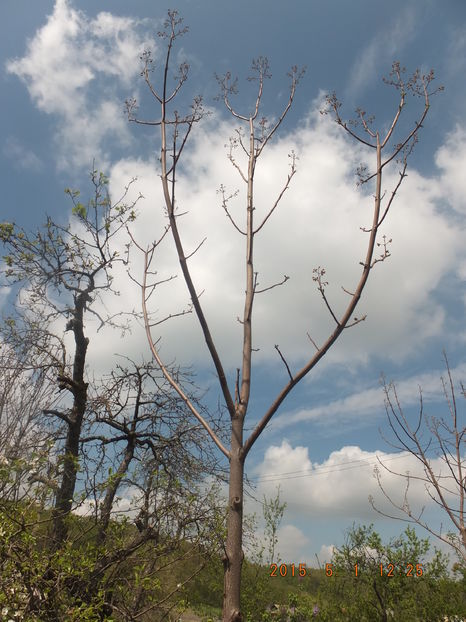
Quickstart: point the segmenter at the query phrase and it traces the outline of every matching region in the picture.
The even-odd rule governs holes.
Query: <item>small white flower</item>
[[[7,607],[3,607],[1,612],[2,616],[6,616],[7,615],[9,610],[8,609]]]

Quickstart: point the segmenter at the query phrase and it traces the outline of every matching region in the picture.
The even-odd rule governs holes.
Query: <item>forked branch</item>
[[[442,377],[442,384],[450,415],[450,424],[445,419],[435,417],[427,418],[423,409],[422,391],[420,389],[420,405],[419,414],[415,427],[411,427],[410,423],[401,406],[395,386],[384,383],[385,401],[388,423],[397,442],[391,446],[407,452],[416,459],[423,471],[423,476],[399,473],[390,469],[379,459],[380,466],[389,474],[404,477],[407,483],[403,503],[399,503],[386,491],[379,469],[375,473],[380,488],[384,496],[394,508],[409,518],[400,518],[418,524],[439,539],[453,547],[460,557],[466,562],[466,524],[465,520],[466,468],[464,457],[464,437],[466,430],[458,425],[458,409],[455,392],[448,360],[444,352],[445,363],[447,371],[447,382]],[[456,534],[444,534],[441,529],[435,529],[422,517],[423,511],[414,514],[409,503],[408,494],[409,483],[414,480],[420,480],[425,483],[426,491],[430,499],[447,514],[449,520],[454,527]],[[438,458],[446,469],[446,474],[434,469],[433,462]],[[376,507],[374,500],[371,496],[370,501],[374,509],[380,514],[393,518],[398,518],[382,511]],[[427,433],[429,439],[423,442],[421,437]]]
[[[354,312],[367,282],[370,273],[375,264],[384,260],[390,256],[387,246],[390,241],[385,238],[382,243],[377,243],[377,235],[380,225],[385,219],[403,179],[406,175],[407,160],[417,140],[417,136],[430,107],[430,96],[442,88],[429,92],[429,86],[434,78],[433,72],[423,76],[417,70],[408,81],[403,81],[404,69],[394,62],[388,82],[400,91],[400,101],[392,122],[385,136],[381,139],[378,131],[372,128],[373,118],[366,118],[365,110],[357,109],[358,118],[349,124],[344,122],[340,114],[341,104],[334,93],[327,97],[327,109],[320,111],[324,114],[331,110],[337,123],[345,129],[349,135],[366,146],[375,149],[376,155],[375,173],[361,178],[361,183],[366,183],[375,177],[374,208],[371,228],[364,229],[369,235],[365,260],[361,261],[362,271],[358,284],[353,293],[346,289],[343,290],[351,297],[343,313],[339,316],[330,304],[325,291],[325,286],[329,284],[322,278],[326,271],[321,268],[315,269],[313,278],[328,310],[337,326],[320,348],[312,339],[316,352],[298,372],[290,378],[256,426],[243,446],[243,456],[247,455],[253,445],[284,400],[296,384],[309,373],[335,342],[345,328],[349,328],[363,321],[367,316],[354,317]],[[424,98],[424,109],[415,123],[413,130],[392,149],[392,153],[384,160],[382,156],[384,148],[388,147],[405,105],[407,92]],[[402,166],[399,180],[391,194],[381,217],[382,204],[384,197],[382,190],[382,176],[384,167],[397,157],[403,151]],[[373,258],[376,243],[384,249],[378,258]],[[368,138],[359,135],[356,130],[358,126],[362,127],[364,133]]]
[[[172,375],[163,362],[158,351],[157,344],[153,341],[150,328],[149,312],[147,308],[146,287],[146,279],[149,268],[148,263],[148,253],[144,252],[144,268],[142,288],[142,304],[145,327],[147,337],[152,354],[167,381],[178,394],[194,416],[204,428],[217,446],[228,459],[230,453],[225,447],[206,420],[199,412],[187,395],[183,390],[181,386]]]

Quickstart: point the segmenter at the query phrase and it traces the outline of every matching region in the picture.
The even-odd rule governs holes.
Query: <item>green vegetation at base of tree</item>
[[[271,565],[260,565],[245,559],[243,566],[242,605],[246,622],[306,622],[310,621],[335,622],[376,622],[380,621],[413,622],[442,622],[448,615],[450,620],[466,618],[466,570],[457,564],[450,573],[448,558],[437,550],[431,553],[428,539],[419,539],[414,530],[408,527],[402,535],[385,544],[371,526],[353,526],[347,533],[345,544],[334,553],[332,561],[321,568],[306,568],[306,576],[299,577],[299,563],[294,563],[294,577],[291,563],[282,563],[282,572],[287,576],[271,576]],[[189,591],[189,606],[206,621],[221,619],[221,609],[215,608],[223,589],[222,562],[218,559],[216,563],[209,564],[194,581]]]
[[[104,556],[126,546],[139,533],[134,523],[126,519],[111,522],[105,548],[99,548],[96,542],[97,533],[92,518],[75,515],[68,516],[68,541],[58,550],[52,550],[47,539],[47,526],[52,513],[33,504],[21,501],[0,504],[0,619],[27,622],[70,621],[99,622],[129,622],[132,618],[117,605],[133,597],[137,590],[143,591],[146,604],[170,600],[168,618],[166,607],[157,607],[137,618],[143,622],[182,619],[183,612],[192,611],[204,622],[215,622],[221,618],[220,602],[223,590],[223,568],[220,556],[211,556],[200,547],[194,552],[187,541],[178,543],[178,547],[165,557],[165,564],[150,578],[144,571],[144,545],[136,555],[109,569],[99,583],[106,588],[94,590],[93,574]],[[437,550],[431,553],[428,540],[419,539],[413,529],[408,528],[401,536],[385,544],[371,526],[354,526],[348,531],[344,546],[334,552],[331,562],[320,568],[306,568],[306,576],[299,577],[299,565],[282,561],[282,577],[279,571],[271,576],[271,564],[259,564],[246,559],[243,566],[242,605],[246,622],[346,622],[408,621],[437,622],[466,616],[466,569],[457,565],[453,574],[448,569],[448,558]],[[107,614],[104,605],[110,589],[114,591],[113,601],[117,606]],[[160,553],[164,548],[164,537],[160,538]]]
[[[73,515],[67,517],[69,532],[68,540],[58,549],[54,549],[47,534],[47,527],[52,519],[51,510],[45,511],[30,503],[2,503],[0,507],[0,620],[27,622],[97,622],[103,620],[110,622],[128,622],[133,619],[128,605],[139,596],[140,612],[147,608],[147,614],[137,617],[143,622],[167,620],[166,613],[171,610],[178,615],[186,608],[189,578],[211,559],[205,548],[195,547],[188,541],[179,541],[174,549],[171,537],[161,535],[157,546],[145,542],[131,556],[125,555],[129,543],[136,541],[139,533],[133,522],[125,518],[110,522],[106,544],[99,547],[97,526],[92,518]],[[156,573],[147,572],[149,568],[160,556],[160,562]],[[116,563],[114,555],[122,551],[122,559]],[[113,607],[106,606],[111,600]]]

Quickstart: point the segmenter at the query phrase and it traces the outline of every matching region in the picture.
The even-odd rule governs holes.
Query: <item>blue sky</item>
[[[464,311],[465,304],[466,126],[466,4],[460,0],[383,1],[292,1],[288,3],[263,1],[180,0],[176,6],[190,29],[175,52],[177,60],[189,62],[192,71],[179,105],[186,105],[193,94],[201,93],[212,114],[195,129],[180,177],[178,200],[189,211],[184,228],[185,240],[194,248],[206,234],[208,239],[192,262],[192,269],[232,382],[241,350],[238,316],[242,305],[242,242],[226,220],[216,191],[222,183],[233,190],[239,185],[223,147],[236,126],[214,99],[217,92],[214,72],[246,76],[253,57],[268,56],[273,76],[265,87],[264,114],[278,115],[287,98],[287,70],[294,64],[307,67],[291,112],[258,169],[257,210],[267,208],[287,174],[287,154],[293,148],[298,156],[298,171],[284,200],[257,243],[258,276],[265,285],[290,274],[290,282],[263,297],[256,306],[254,389],[247,429],[258,419],[287,377],[273,345],[278,343],[295,369],[311,354],[306,331],[322,342],[332,323],[310,277],[314,267],[325,266],[335,306],[344,304],[340,284],[350,289],[358,277],[366,239],[359,227],[369,225],[370,192],[356,189],[355,167],[370,156],[347,138],[330,119],[319,114],[324,94],[335,90],[344,103],[343,114],[350,115],[358,105],[375,114],[379,127],[384,128],[397,106],[396,94],[381,82],[395,59],[410,69],[434,70],[445,92],[435,97],[404,183],[382,232],[392,238],[391,258],[375,267],[358,309],[368,320],[347,331],[330,353],[287,400],[247,459],[248,476],[258,483],[253,496],[273,495],[278,484],[288,505],[280,533],[281,557],[311,563],[328,558],[331,545],[342,543],[344,529],[354,522],[373,522],[386,537],[400,532],[403,524],[381,519],[370,507],[367,496],[372,493],[386,510],[372,472],[378,455],[399,471],[417,472],[410,458],[396,453],[380,438],[379,427],[388,432],[379,375],[398,382],[400,400],[412,417],[418,409],[418,385],[423,385],[428,415],[449,416],[441,391],[442,349],[446,348],[456,384],[466,378]],[[114,197],[136,175],[131,192],[144,194],[133,234],[142,242],[148,242],[163,229],[160,181],[157,175],[157,134],[127,123],[123,100],[135,95],[150,115],[150,101],[144,93],[138,57],[143,48],[152,47],[157,62],[161,47],[154,37],[166,15],[166,7],[147,0],[55,0],[9,0],[1,4],[0,87],[2,218],[31,229],[41,224],[46,214],[63,221],[71,210],[62,189],[71,186],[87,194],[92,161],[109,175]],[[161,327],[164,356],[195,365],[213,403],[217,392],[198,328],[191,317]],[[115,353],[149,356],[142,330],[124,339],[110,332],[91,335],[91,366],[104,372]],[[187,298],[180,279],[155,302],[160,314],[182,308]],[[138,293],[122,271],[117,277],[122,296],[108,303],[115,310],[138,301]],[[413,507],[425,505],[432,524],[440,525],[440,515],[430,508],[423,486],[411,487]],[[161,275],[176,271],[172,250],[167,245],[156,259]],[[400,499],[403,480],[386,476],[387,489]],[[241,80],[237,106],[247,105],[248,85]],[[406,115],[408,128],[419,102],[410,100]],[[384,181],[388,193],[398,177],[394,169]],[[140,275],[140,259],[134,256],[132,270]],[[260,511],[258,504],[249,501],[249,511]],[[7,303],[6,290],[0,296],[0,305]]]

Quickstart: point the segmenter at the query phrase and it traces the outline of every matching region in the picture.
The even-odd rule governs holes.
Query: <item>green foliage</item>
[[[251,538],[252,545],[249,559],[244,560],[242,571],[242,584],[241,603],[243,612],[246,621],[259,620],[272,599],[269,566],[276,557],[277,533],[280,524],[287,504],[280,502],[280,487],[278,487],[275,497],[271,499],[264,498],[262,506],[263,516],[265,521],[264,536],[264,542],[258,541],[254,534]],[[257,531],[256,518],[251,516],[249,530],[253,532]]]
[[[201,613],[209,610],[216,610],[222,602],[223,592],[223,567],[222,562],[219,556],[214,556],[196,577],[190,586],[189,593],[189,604]]]
[[[374,531],[373,526],[353,526],[349,531],[344,545],[334,553],[331,564],[326,565],[327,578],[320,595],[324,605],[319,615],[319,620],[349,620],[356,622],[373,622],[391,619],[401,622],[416,620],[430,621],[439,620],[444,615],[466,614],[465,604],[462,600],[460,585],[448,577],[448,558],[435,549],[432,560],[428,561],[429,541],[419,539],[414,530],[408,527],[403,535],[384,545],[379,534]]]
[[[89,596],[89,600],[83,600],[83,591],[77,590],[77,586],[87,584],[96,559],[97,549],[90,547],[76,548],[70,542],[58,551],[53,551],[48,545],[45,525],[48,523],[47,513],[39,512],[35,504],[29,502],[2,505],[0,510],[0,608],[4,615],[14,620],[33,622],[56,622],[75,621],[96,622],[102,619],[101,614],[104,601],[104,593],[100,590]],[[114,618],[106,617],[109,622]]]
[[[13,233],[14,229],[14,224],[5,222],[4,223],[0,223],[0,240],[3,241],[7,241]]]
[[[49,515],[31,503],[0,506],[0,609],[13,620],[32,622],[107,621],[121,622],[126,619],[116,612],[105,614],[104,602],[111,592],[114,602],[129,603],[139,589],[144,593],[144,606],[154,605],[204,565],[204,569],[173,601],[179,613],[188,608],[195,609],[203,620],[218,620],[223,590],[223,569],[221,560],[200,549],[193,555],[189,553],[189,543],[180,543],[165,560],[166,570],[150,571],[151,564],[166,544],[161,540],[159,552],[144,547],[136,558],[118,564],[96,592],[85,590],[94,584],[93,571],[102,557],[125,546],[137,532],[129,521],[111,521],[107,543],[103,549],[96,546],[92,519],[78,516],[71,516],[70,539],[58,552],[48,547],[46,521]],[[374,622],[383,618],[379,595],[390,614],[387,619],[399,622],[411,621],[438,622],[445,615],[466,615],[466,574],[461,566],[456,568],[459,581],[448,575],[446,558],[438,552],[428,561],[429,544],[427,540],[420,540],[411,528],[386,545],[372,527],[361,526],[350,529],[345,545],[333,555],[330,578],[323,569],[308,569],[307,576],[270,577],[270,566],[244,561],[243,588],[245,622],[271,622],[283,620],[290,622],[329,621]],[[380,562],[387,571],[388,562],[400,568],[414,561],[422,565],[423,576],[380,576]],[[146,620],[157,621],[164,614],[155,607]],[[2,477],[9,466],[2,465]],[[354,564],[358,564],[358,577],[354,572]]]
[[[76,202],[72,209],[72,214],[78,216],[84,220],[87,216],[87,210],[85,206],[80,202]]]
[[[47,535],[51,517],[50,511],[42,511],[32,502],[0,504],[0,607],[11,619],[27,622],[64,622],[75,621],[96,622],[104,620],[111,622],[127,622],[131,617],[131,607],[137,598],[140,609],[149,609],[149,617],[140,619],[155,621],[163,619],[167,608],[160,608],[158,604],[162,601],[177,608],[180,612],[186,608],[191,597],[191,589],[179,590],[179,586],[187,582],[197,569],[211,560],[208,550],[194,549],[189,542],[178,541],[175,547],[171,546],[170,537],[161,537],[158,546],[153,547],[150,542],[143,543],[132,555],[125,557],[123,553],[131,542],[136,541],[138,533],[133,524],[126,520],[111,522],[104,545],[97,545],[95,524],[91,518],[71,515],[68,541],[56,551]],[[117,555],[117,561],[106,568],[106,561]],[[107,606],[109,601],[117,605],[114,611]]]
[[[444,615],[466,615],[466,574],[461,566],[456,567],[457,580],[448,573],[448,558],[437,550],[429,556],[430,548],[428,539],[419,539],[414,530],[409,528],[399,537],[385,544],[371,526],[354,526],[349,530],[345,545],[334,554],[331,564],[321,569],[307,568],[306,577],[292,576],[290,561],[285,564],[288,570],[286,576],[270,577],[270,565],[259,565],[245,559],[243,570],[242,593],[245,621],[250,622],[308,622],[312,620],[328,622],[375,622],[382,620],[405,622],[416,620],[426,622],[441,622]],[[389,564],[394,564],[394,577],[388,577]],[[409,562],[413,564],[413,576],[407,576]],[[422,576],[416,576],[416,563],[420,565],[418,569]],[[355,576],[355,564],[358,564],[358,576]],[[383,576],[380,576],[380,562],[383,568]],[[404,574],[398,571],[404,568]]]
[[[273,499],[267,500],[265,496],[263,502],[263,514],[265,521],[265,531],[264,531],[268,546],[268,556],[270,564],[275,561],[279,561],[278,556],[275,560],[276,546],[278,542],[277,533],[278,529],[283,517],[284,512],[286,508],[286,503],[280,503],[280,486],[278,486],[276,495]]]
[[[110,250],[110,241],[119,231],[136,218],[135,206],[138,199],[129,204],[123,202],[131,184],[129,184],[121,200],[113,205],[108,190],[108,177],[94,169],[91,173],[93,193],[86,204],[80,200],[80,191],[65,187],[65,193],[70,197],[72,204],[71,214],[80,220],[79,227],[73,221],[65,225],[59,225],[48,218],[41,230],[34,234],[30,233],[11,223],[0,223],[0,241],[7,252],[3,257],[6,266],[5,275],[10,282],[29,282],[33,294],[50,301],[49,291],[53,288],[62,295],[64,289],[73,292],[89,288],[90,282],[99,277],[104,276],[110,290],[111,278],[108,272],[112,260],[118,256]]]

